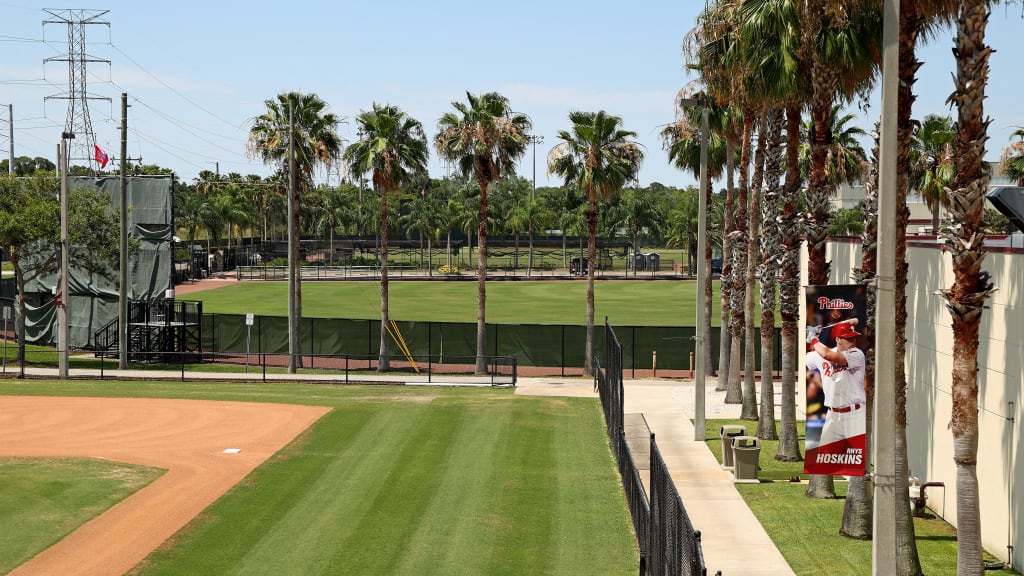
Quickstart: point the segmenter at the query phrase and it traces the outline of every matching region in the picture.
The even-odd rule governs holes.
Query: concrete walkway
[[[735,488],[730,472],[723,470],[704,442],[696,442],[692,420],[694,416],[694,385],[692,381],[666,380],[626,380],[624,408],[629,432],[643,446],[648,427],[653,432],[694,528],[702,532],[702,548],[709,575],[721,570],[723,575],[770,576],[790,576],[794,573]],[[515,393],[519,395],[597,397],[592,380],[583,378],[520,378]],[[740,406],[723,403],[724,392],[715,392],[715,380],[708,379],[705,396],[705,414],[708,419],[739,418]],[[181,379],[181,371],[128,371],[106,370],[105,378],[158,379]],[[187,372],[186,380],[253,380],[263,374],[215,373]],[[361,375],[359,381],[369,383],[391,383],[426,384],[421,381],[412,383],[407,376]],[[267,374],[267,380],[296,381],[321,381],[328,378],[322,375]],[[487,378],[448,377],[442,385],[482,386],[490,384]],[[57,378],[56,368],[27,368],[31,376]],[[77,378],[99,377],[99,370],[75,370],[71,374]],[[13,376],[8,365],[7,377]]]

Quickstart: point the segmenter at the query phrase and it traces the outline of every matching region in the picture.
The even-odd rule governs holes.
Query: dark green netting
[[[128,214],[128,230],[136,249],[129,255],[127,295],[131,300],[162,299],[171,284],[173,221],[172,216],[172,176],[155,177],[131,177],[127,178]],[[93,333],[118,317],[118,263],[111,263],[113,267],[108,277],[76,270],[72,260],[68,282],[70,295],[68,299],[70,346],[76,348],[93,346]],[[53,312],[52,300],[57,279],[56,274],[47,274],[26,284],[26,294],[38,293],[46,304],[27,310],[26,339],[28,343],[51,345],[56,343],[56,316]],[[92,188],[108,194],[113,208],[119,206],[120,182],[119,177],[69,177],[69,189]]]
[[[488,356],[516,356],[521,366],[580,367],[584,365],[586,328],[582,326],[489,324],[487,328]],[[652,366],[653,352],[657,351],[657,368],[667,370],[690,370],[690,353],[694,351],[693,327],[620,327],[616,329],[623,346],[623,368],[631,370],[649,370]],[[302,323],[302,353],[321,355],[349,355],[355,357],[375,357],[379,351],[379,321],[313,318],[305,318]],[[428,356],[436,360],[462,362],[476,355],[476,323],[459,323],[396,321],[398,332],[412,355],[420,360]],[[207,349],[216,352],[244,352],[246,343],[245,315],[204,314],[204,331]],[[288,324],[286,318],[256,316],[249,351],[279,354],[288,354]],[[594,351],[599,358],[604,355],[605,331],[597,328],[594,335]],[[388,335],[391,358],[400,360],[405,356],[394,336]],[[778,370],[781,363],[778,341],[780,336],[776,329],[774,367]],[[717,359],[719,334],[713,329],[711,344],[713,355]],[[760,343],[758,331],[755,355],[760,369]]]

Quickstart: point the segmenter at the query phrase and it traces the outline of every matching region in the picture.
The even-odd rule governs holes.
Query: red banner
[[[804,472],[810,474],[861,476],[865,473],[866,405],[865,376],[866,357],[861,349],[866,316],[864,287],[857,285],[840,286],[810,286],[806,287],[807,303],[807,336],[805,377],[807,397]]]

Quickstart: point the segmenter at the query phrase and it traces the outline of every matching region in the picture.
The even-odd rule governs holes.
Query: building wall
[[[989,553],[1016,566],[1024,565],[1024,540],[1018,530],[1024,520],[1024,503],[1018,494],[1016,478],[1024,475],[1020,429],[1024,343],[1024,249],[993,248],[984,262],[997,289],[984,312],[979,334],[979,441],[977,475],[979,480],[983,545]],[[944,481],[945,488],[928,488],[929,508],[956,526],[956,468],[952,458],[952,434],[950,430],[953,339],[950,316],[939,290],[953,286],[952,258],[934,241],[921,240],[908,246],[909,270],[907,292],[907,346],[906,365],[908,388],[908,456],[911,475],[925,481]],[[833,283],[851,283],[851,270],[859,264],[860,243],[836,240],[829,245]]]

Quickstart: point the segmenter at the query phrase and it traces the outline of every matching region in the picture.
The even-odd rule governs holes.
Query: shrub
[[[455,266],[441,265],[438,269],[439,274],[460,274],[459,268]]]

